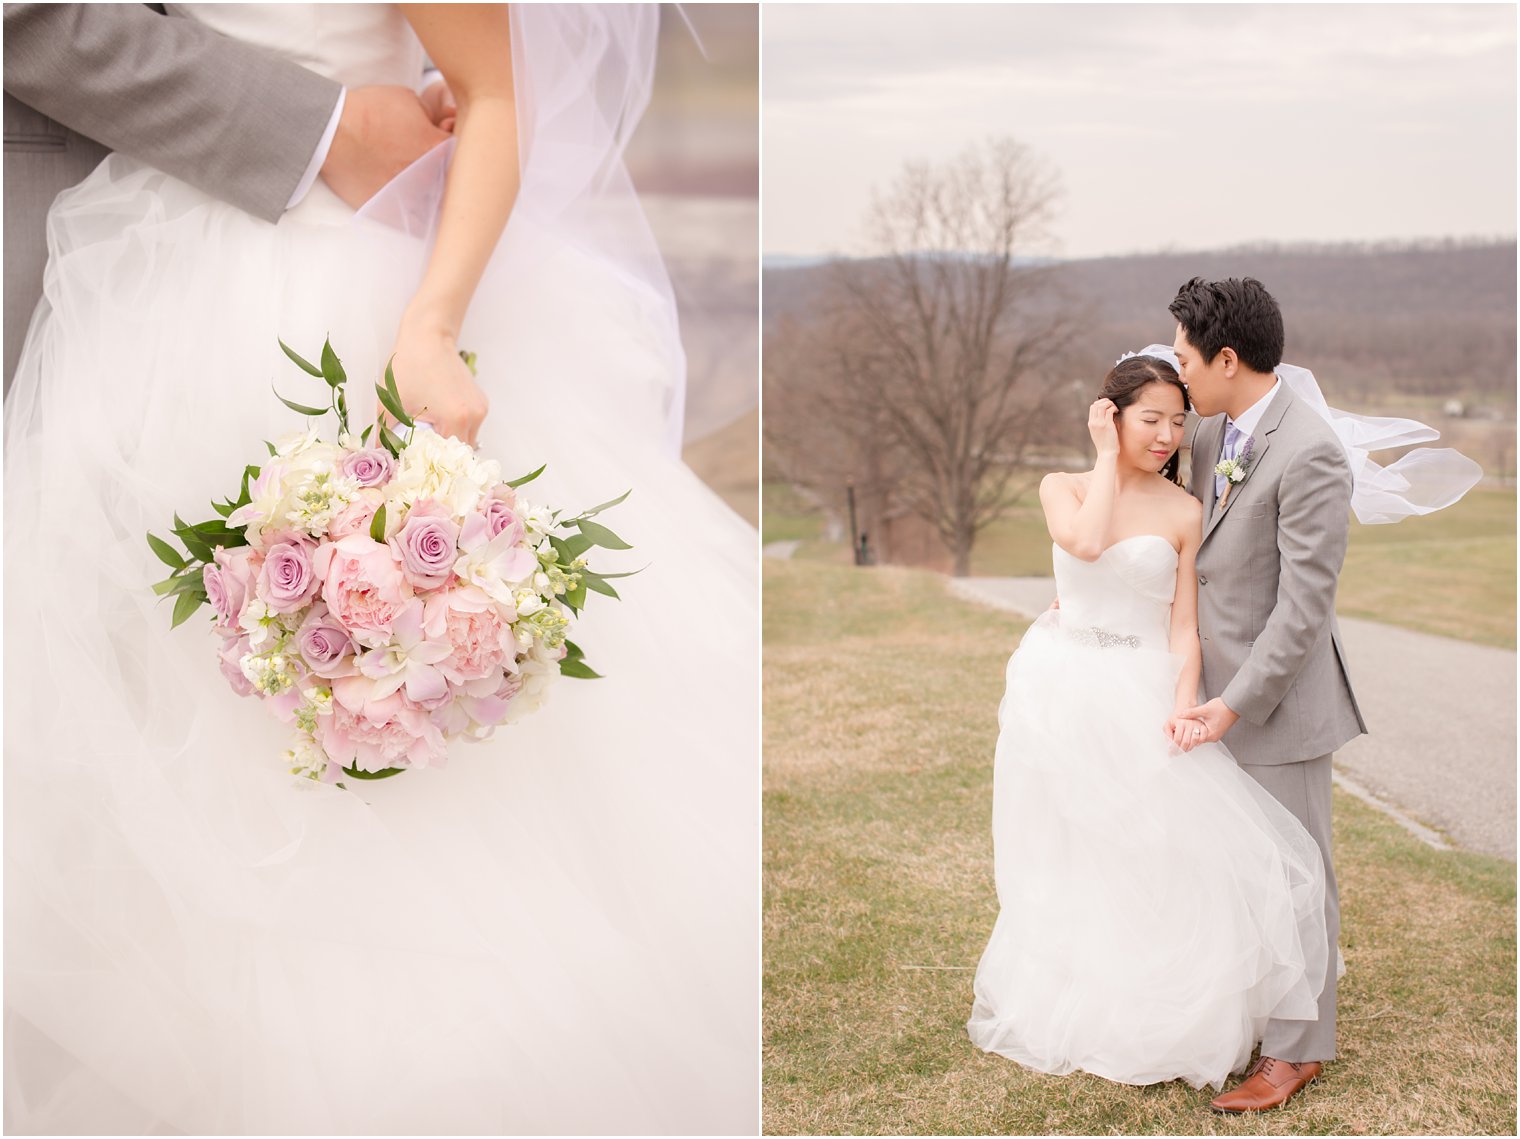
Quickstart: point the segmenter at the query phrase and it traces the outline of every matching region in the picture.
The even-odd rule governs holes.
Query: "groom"
[[[47,253],[43,221],[56,194],[84,178],[113,149],[121,150],[271,223],[300,201],[317,177],[349,205],[357,207],[401,170],[447,137],[453,116],[452,96],[439,82],[419,92],[395,85],[344,86],[291,61],[218,33],[194,19],[163,14],[160,6],[137,4],[5,4],[4,101],[4,384],[8,389],[40,290]]]
[[[1197,277],[1183,285],[1169,309],[1178,322],[1173,346],[1199,420],[1192,437],[1190,490],[1204,505],[1204,536],[1196,558],[1204,704],[1184,714],[1205,724],[1208,741],[1224,740],[1242,767],[1301,821],[1320,847],[1325,870],[1328,959],[1317,1021],[1269,1020],[1258,1058],[1239,1085],[1211,1101],[1215,1111],[1235,1113],[1278,1107],[1320,1074],[1322,1064],[1334,1058],[1339,905],[1331,853],[1331,753],[1366,730],[1349,681],[1334,612],[1337,581],[1347,545],[1353,478],[1343,448],[1329,425],[1274,375],[1285,341],[1279,305],[1258,281],[1248,278],[1210,282]],[[1215,466],[1234,459],[1238,482],[1215,474]]]

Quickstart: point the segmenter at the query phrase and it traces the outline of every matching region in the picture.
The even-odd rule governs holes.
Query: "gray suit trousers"
[[[1298,763],[1257,765],[1240,763],[1242,768],[1299,819],[1318,844],[1324,863],[1326,881],[1325,914],[1329,953],[1325,980],[1318,1004],[1319,1020],[1269,1020],[1262,1040],[1261,1055],[1291,1062],[1328,1061],[1336,1057],[1337,946],[1340,926],[1337,880],[1333,869],[1331,824],[1332,762],[1331,754]]]

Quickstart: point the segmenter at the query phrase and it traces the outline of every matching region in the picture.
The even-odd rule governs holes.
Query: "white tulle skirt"
[[[1177,753],[1162,730],[1173,703],[1179,660],[1163,650],[1086,645],[1062,632],[1058,612],[1037,619],[1008,664],[995,766],[994,833],[999,916],[975,975],[975,1002],[968,1030],[977,1046],[1043,1072],[1062,1075],[1079,1069],[1129,1085],[1183,1079],[1195,1087],[1221,1087],[1228,1074],[1245,1066],[1268,1018],[1314,1019],[1327,957],[1322,859],[1309,833],[1218,744]]]
[[[287,730],[218,675],[211,629],[198,619],[175,630],[148,585],[165,574],[143,539],[178,514],[198,521],[270,440],[304,423],[270,394],[326,398],[278,353],[277,335],[310,357],[328,334],[348,370],[356,417],[382,367],[422,249],[385,227],[354,223],[324,189],[272,227],[118,155],[54,206],[45,294],[5,411],[5,1103],[7,1131],[221,1133],[752,1132],[757,1124],[757,535],[665,450],[672,365],[648,299],[516,218],[472,307],[461,344],[477,352],[492,405],[480,446],[512,473],[549,463],[535,497],[571,508],[634,491],[606,520],[636,546],[614,568],[648,570],[619,584],[623,602],[594,597],[576,637],[605,680],[560,682],[543,710],[483,745],[456,744],[447,766],[342,789],[285,774]]]

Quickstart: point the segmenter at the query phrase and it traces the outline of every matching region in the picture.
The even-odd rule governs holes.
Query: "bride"
[[[1229,1073],[1245,1065],[1269,1018],[1315,1020],[1328,955],[1322,857],[1311,835],[1217,743],[1198,743],[1198,725],[1182,714],[1195,706],[1200,673],[1195,559],[1202,537],[1201,505],[1175,482],[1189,396],[1172,365],[1153,356],[1131,356],[1111,369],[1087,423],[1099,456],[1092,472],[1048,475],[1041,488],[1061,606],[1034,621],[1009,663],[996,752],[993,817],[999,916],[975,975],[975,1002],[967,1030],[977,1046],[1052,1075],[1082,1070],[1122,1083],[1145,1084],[1176,1079],[1220,1089]]]
[[[656,14],[646,6],[206,5],[174,10],[348,83],[418,83],[426,54],[443,72],[460,103],[455,136],[355,215],[321,184],[273,226],[118,153],[53,205],[44,291],[5,409],[5,1099],[8,1131],[251,1133],[750,1132],[757,1126],[756,536],[678,461],[683,363],[670,288],[619,156],[649,94]],[[480,745],[455,745],[448,765],[344,789],[287,774],[285,727],[227,689],[203,620],[172,630],[149,585],[163,574],[143,534],[206,511],[269,440],[303,426],[269,391],[309,403],[276,338],[311,357],[328,335],[360,393],[392,354],[405,405],[519,473],[548,463],[533,498],[574,510],[634,489],[608,519],[633,545],[620,604],[591,605],[576,637],[605,679],[560,682],[544,709]],[[478,382],[458,358],[460,347],[478,354]]]

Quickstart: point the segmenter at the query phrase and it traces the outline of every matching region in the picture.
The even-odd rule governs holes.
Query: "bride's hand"
[[[1184,752],[1188,752],[1200,744],[1207,741],[1207,728],[1201,721],[1185,717],[1179,713],[1174,715],[1167,720],[1164,730],[1174,745]]]
[[[1117,456],[1119,449],[1118,431],[1115,419],[1118,409],[1114,402],[1106,398],[1100,398],[1092,403],[1089,410],[1088,428],[1099,458],[1107,456]]]
[[[478,432],[490,406],[487,396],[460,355],[453,337],[445,333],[410,330],[404,327],[397,339],[392,362],[393,372],[404,410],[415,419],[426,420],[440,435],[453,436],[473,446],[478,442]],[[388,422],[390,418],[381,408],[378,414]]]

